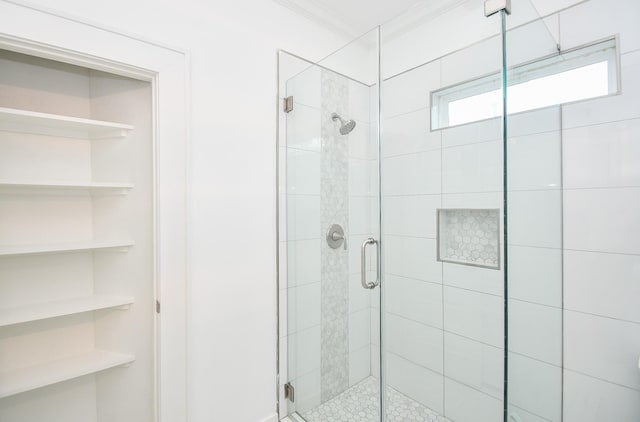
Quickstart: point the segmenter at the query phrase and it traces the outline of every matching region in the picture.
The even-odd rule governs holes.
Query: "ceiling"
[[[358,36],[372,29],[377,25],[387,22],[397,16],[402,14],[410,9],[412,14],[418,14],[422,17],[438,13],[454,4],[460,3],[460,0],[274,0],[281,5],[318,23],[330,29],[352,37]]]

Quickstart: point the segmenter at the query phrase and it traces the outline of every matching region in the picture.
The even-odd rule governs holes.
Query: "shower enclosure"
[[[592,152],[580,152],[577,140],[592,133],[592,125],[640,118],[638,107],[626,107],[621,82],[626,76],[630,89],[636,89],[637,54],[630,36],[607,28],[578,32],[587,15],[606,8],[605,0],[549,2],[531,0],[515,2],[511,11],[509,1],[439,1],[411,10],[366,34],[317,63],[280,50],[279,54],[278,209],[279,227],[279,417],[297,421],[579,422],[604,420],[617,411],[619,422],[637,420],[602,397],[598,381],[640,389],[640,381],[601,374],[580,352],[593,339],[581,327],[592,317],[613,317],[583,294],[578,280],[595,285],[583,268],[610,257],[607,253],[636,254],[640,247],[625,240],[624,231],[592,207],[601,196],[610,199],[607,210],[619,211],[635,174],[611,171],[616,162],[596,163]],[[632,127],[613,127],[619,135],[612,160],[622,159]],[[607,149],[593,138],[587,147],[603,153]],[[632,348],[623,344],[627,364],[632,365]],[[636,228],[639,224],[626,212],[621,218]]]

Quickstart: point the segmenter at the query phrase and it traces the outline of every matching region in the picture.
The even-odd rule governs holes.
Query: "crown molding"
[[[272,0],[277,4],[322,26],[341,35],[351,38],[355,38],[365,31],[361,31],[352,25],[339,14],[324,7],[312,0]]]
[[[427,1],[421,1],[406,11],[383,23],[383,32],[385,40],[393,39],[411,31],[415,28],[421,26],[454,9],[468,2],[468,0],[431,0]]]

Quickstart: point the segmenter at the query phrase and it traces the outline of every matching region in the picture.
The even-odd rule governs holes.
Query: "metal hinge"
[[[485,0],[484,9],[486,18],[503,10],[505,11],[507,15],[511,15],[511,0]]]
[[[295,400],[295,390],[292,384],[287,382],[284,386],[284,397],[292,402],[296,401]]]
[[[156,300],[156,313],[158,313],[159,315],[160,311],[160,304],[159,300]]]
[[[292,111],[293,109],[293,96],[289,96],[289,97],[284,98],[283,103],[283,109],[285,113],[288,113]]]

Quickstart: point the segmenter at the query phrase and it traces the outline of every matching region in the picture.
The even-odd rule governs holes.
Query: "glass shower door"
[[[378,353],[371,350],[378,319],[372,319],[373,303],[379,299],[376,289],[377,270],[378,206],[377,55],[377,30],[360,38],[318,63],[312,63],[280,51],[280,90],[281,96],[279,164],[280,174],[280,359],[287,362],[280,365],[280,386],[288,398],[281,397],[281,416],[287,415],[296,420],[316,421],[341,420],[380,421],[379,381],[373,376],[379,374]],[[362,246],[367,245],[362,261]]]
[[[501,13],[485,18],[482,2],[471,0],[425,13],[423,19],[416,19],[416,9],[382,27],[382,76],[381,194],[382,208],[383,379],[387,392],[384,405],[386,421],[429,420],[460,422],[496,422],[503,421],[505,333],[505,283],[503,118]]]

